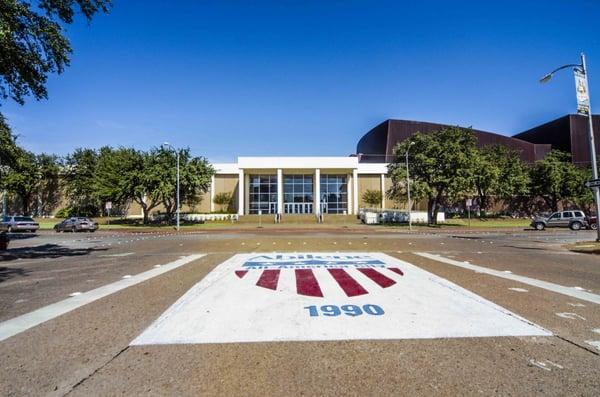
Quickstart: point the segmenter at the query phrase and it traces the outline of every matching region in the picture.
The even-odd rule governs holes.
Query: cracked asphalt
[[[0,325],[83,293],[139,275],[194,253],[206,256],[100,298],[0,341],[0,396],[69,395],[226,395],[230,396],[299,395],[591,395],[600,395],[600,305],[523,283],[451,265],[416,254],[425,252],[499,271],[524,276],[600,296],[600,257],[570,252],[562,247],[568,243],[593,239],[593,232],[480,231],[440,233],[397,233],[362,230],[271,230],[228,230],[185,233],[129,233],[63,234],[43,233],[14,240],[0,260]],[[286,342],[128,346],[131,342],[177,300],[218,265],[239,252],[287,252],[334,251],[374,251],[394,256],[450,281],[551,331],[554,336],[536,337],[447,338],[412,340],[363,340],[324,342]]]

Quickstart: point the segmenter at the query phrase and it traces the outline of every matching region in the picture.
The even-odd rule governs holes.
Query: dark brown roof
[[[392,160],[393,156],[393,149],[396,144],[404,140],[409,138],[417,132],[428,133],[450,126],[448,125],[426,122],[403,120],[390,120],[385,121],[372,129],[359,140],[357,147],[357,153],[360,157],[360,162],[387,162]],[[479,130],[472,130],[476,137],[478,146],[480,147],[488,145],[497,144],[503,145],[520,153],[523,160],[530,163],[543,158],[550,149],[550,144],[538,144],[515,138]]]

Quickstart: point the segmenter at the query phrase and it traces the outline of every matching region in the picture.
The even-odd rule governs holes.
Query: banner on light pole
[[[590,104],[588,87],[586,75],[575,68],[574,73],[576,87],[577,107],[577,113],[585,116],[589,115]]]

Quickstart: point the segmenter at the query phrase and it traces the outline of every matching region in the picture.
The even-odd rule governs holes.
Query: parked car
[[[74,232],[80,232],[84,231],[89,232],[95,232],[99,227],[98,223],[88,218],[84,217],[71,217],[60,222],[53,227],[56,232],[63,232],[67,231]]]
[[[593,230],[597,230],[598,225],[597,220],[597,216],[592,216],[588,217],[588,227]]]
[[[22,231],[23,232],[34,232],[39,229],[39,225],[33,218],[25,216],[4,216],[2,222],[3,226],[9,233]]]
[[[572,230],[579,230],[588,227],[588,223],[587,218],[583,212],[579,210],[572,210],[568,211],[562,211],[556,212],[547,217],[535,217],[530,225],[537,230],[544,230],[545,228],[556,227],[568,227]]]

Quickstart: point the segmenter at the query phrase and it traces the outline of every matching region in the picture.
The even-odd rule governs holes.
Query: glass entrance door
[[[313,211],[313,204],[311,203],[285,203],[284,206],[285,213],[290,214],[311,214]]]
[[[313,176],[309,174],[307,175],[284,175],[284,212],[288,214],[309,214],[313,212]]]

